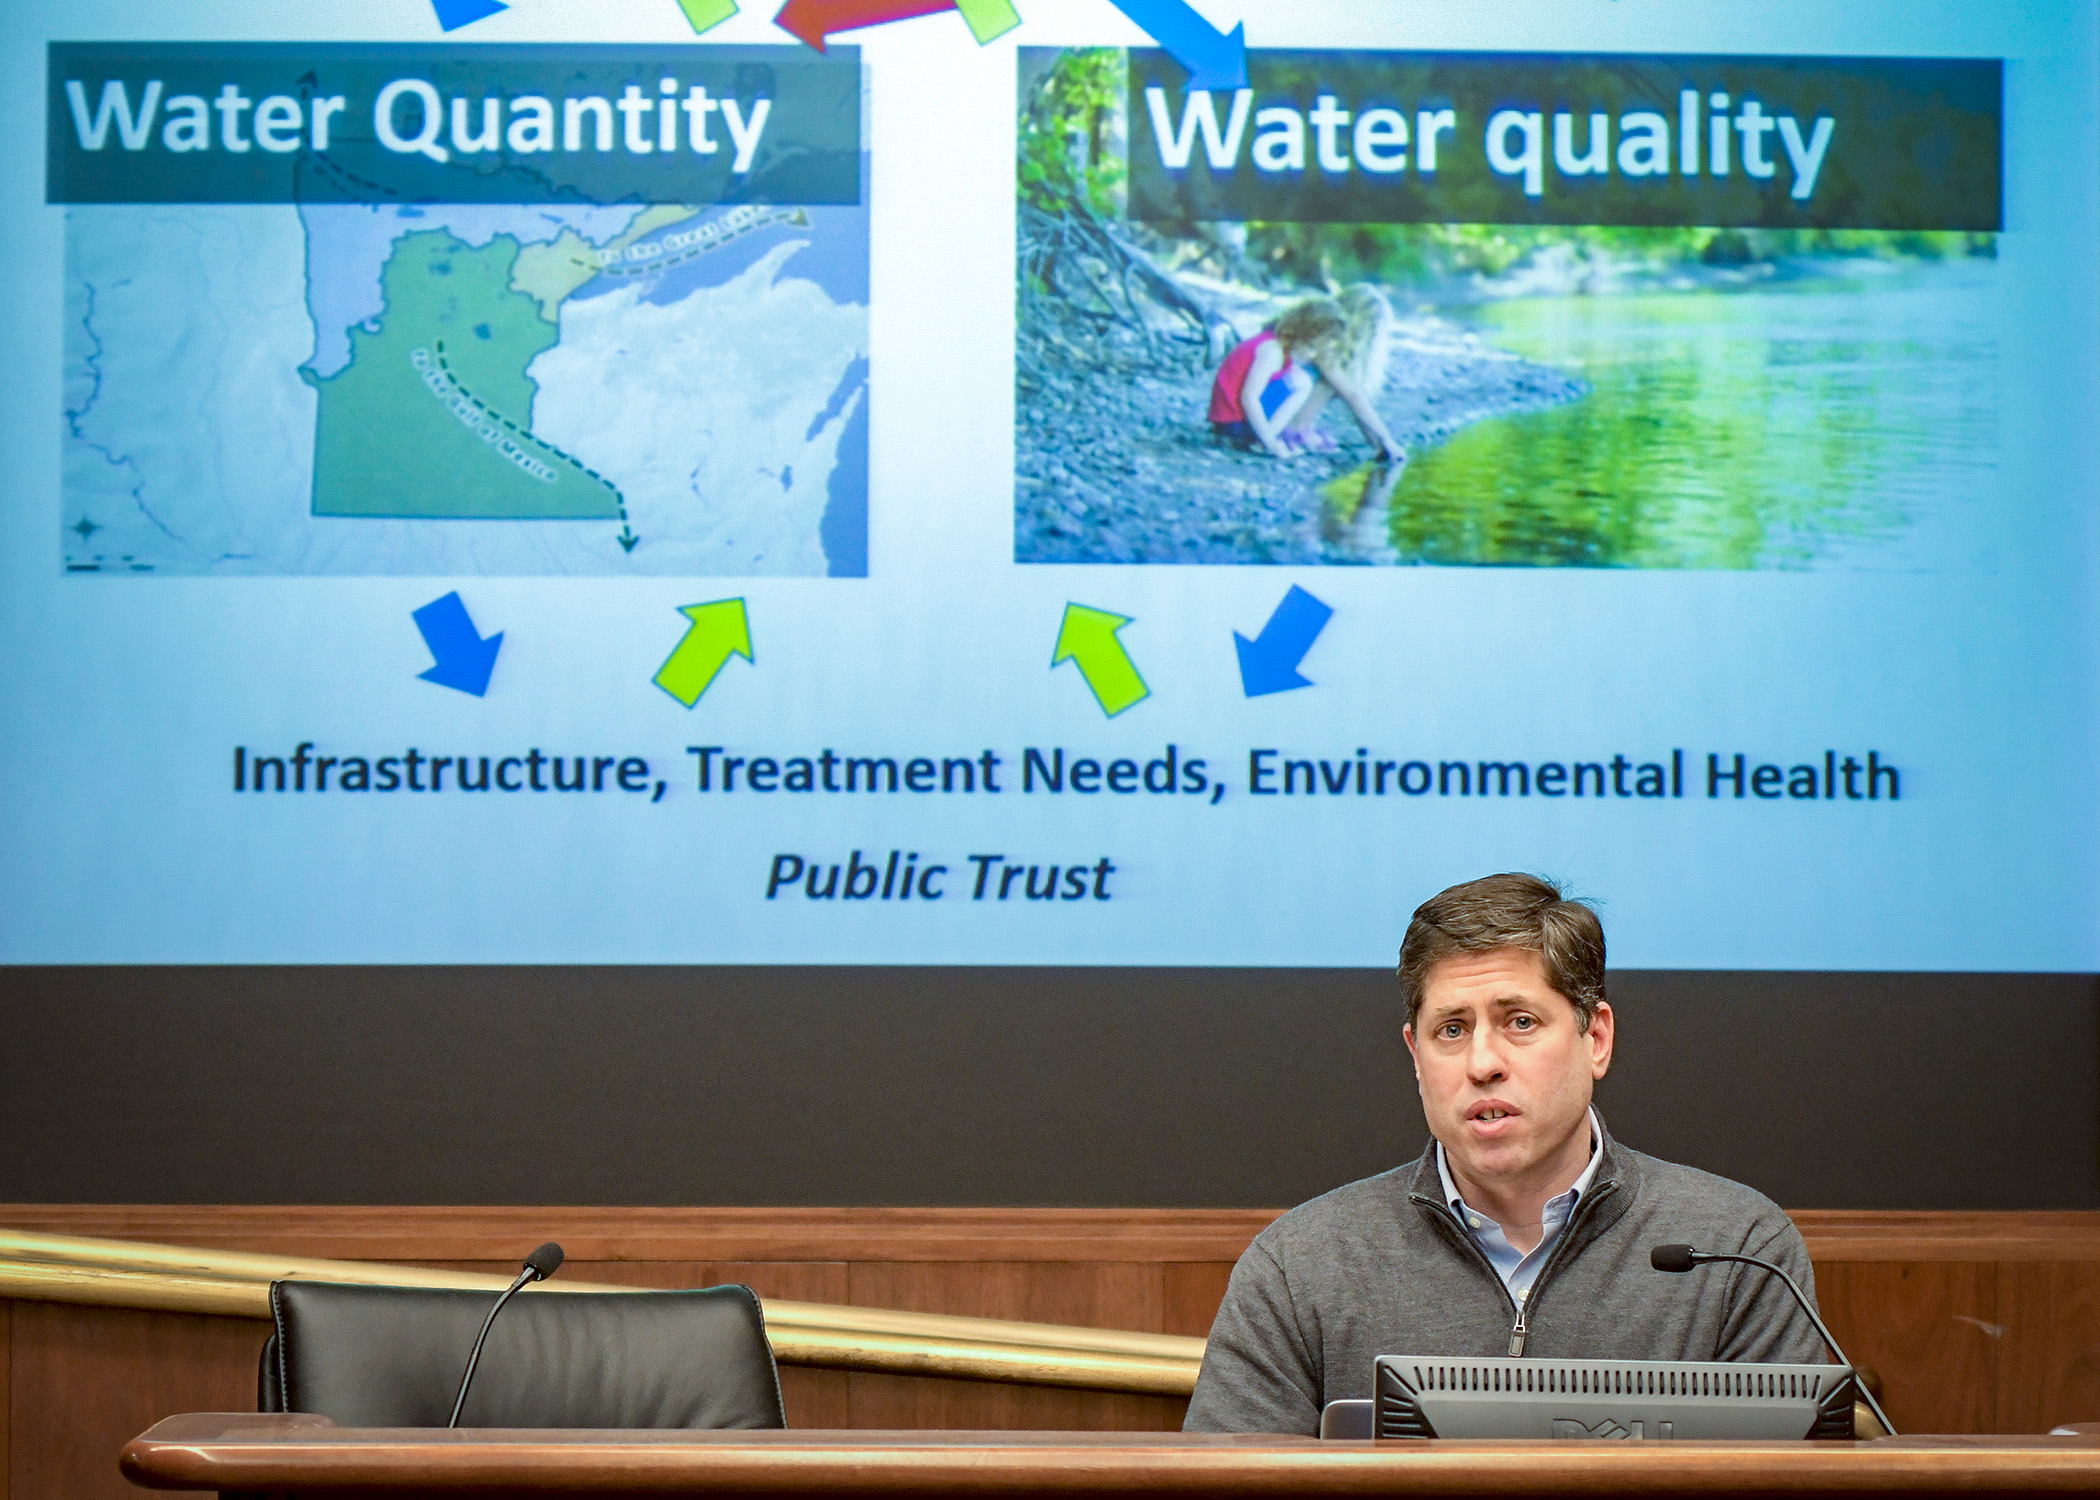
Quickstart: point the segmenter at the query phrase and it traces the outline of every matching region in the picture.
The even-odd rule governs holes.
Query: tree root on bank
[[[1119,326],[1140,335],[1154,354],[1180,354],[1175,364],[1211,358],[1219,349],[1221,333],[1226,348],[1237,335],[1220,312],[1083,204],[1069,200],[1056,215],[1024,202],[1018,205],[1017,260],[1022,335],[1054,343],[1070,355],[1080,355],[1070,342],[1051,333],[1049,325],[1062,322],[1070,329],[1079,318],[1095,325],[1096,342]],[[1043,317],[1045,303],[1053,303],[1068,317]]]

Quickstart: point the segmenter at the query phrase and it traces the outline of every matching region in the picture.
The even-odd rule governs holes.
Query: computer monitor
[[[1406,1437],[1663,1440],[1676,1439],[1850,1439],[1857,1382],[1849,1365],[1823,1365],[1557,1359],[1463,1358],[1434,1355],[1386,1355],[1376,1359],[1370,1437]],[[1322,1428],[1337,1435],[1352,1425],[1339,1418]]]

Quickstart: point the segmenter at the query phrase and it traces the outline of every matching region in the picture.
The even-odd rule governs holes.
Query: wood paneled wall
[[[1230,1210],[825,1210],[0,1206],[0,1225],[34,1231],[508,1272],[540,1240],[561,1240],[576,1278],[657,1287],[743,1281],[768,1297],[1197,1335],[1206,1333],[1235,1258],[1273,1213]],[[2100,1419],[2100,1213],[1851,1213],[1797,1212],[1817,1268],[1819,1302],[1853,1358],[1879,1371],[1891,1420],[1913,1432],[2040,1432],[2061,1421]],[[116,1475],[115,1455],[124,1440],[176,1410],[252,1410],[262,1322],[25,1302],[0,1305],[0,1495],[9,1500],[113,1500],[137,1494]],[[915,1428],[1174,1429],[1186,1404],[1176,1399],[783,1367],[790,1422],[803,1427]]]

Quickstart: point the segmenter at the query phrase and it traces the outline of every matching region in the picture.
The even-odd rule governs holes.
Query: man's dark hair
[[[1416,909],[1400,950],[1398,972],[1409,1027],[1414,1026],[1429,972],[1440,960],[1460,954],[1482,954],[1512,948],[1539,953],[1548,984],[1574,1006],[1581,1030],[1587,1032],[1599,1006],[1605,1002],[1606,945],[1600,920],[1586,902],[1568,899],[1559,885],[1528,873],[1504,873],[1465,882],[1442,891]]]

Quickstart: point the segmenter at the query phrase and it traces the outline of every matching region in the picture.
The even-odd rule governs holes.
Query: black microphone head
[[[1686,1244],[1666,1244],[1653,1247],[1651,1254],[1651,1265],[1658,1271],[1677,1273],[1687,1272],[1695,1267],[1698,1253],[1693,1246]]]
[[[524,1262],[525,1267],[537,1273],[540,1280],[549,1277],[562,1265],[565,1258],[564,1251],[558,1243],[548,1241],[531,1253]]]

